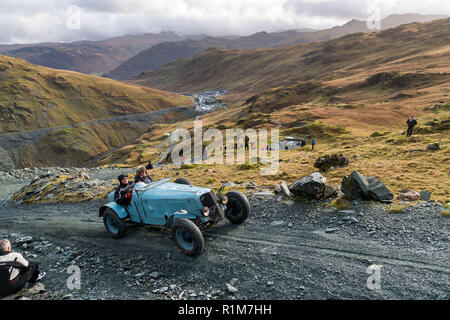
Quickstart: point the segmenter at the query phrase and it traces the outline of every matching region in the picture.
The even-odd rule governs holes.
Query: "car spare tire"
[[[188,185],[192,186],[192,184],[188,179],[184,178],[179,178],[175,180],[174,183]]]

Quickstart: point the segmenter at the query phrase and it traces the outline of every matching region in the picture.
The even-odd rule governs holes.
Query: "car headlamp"
[[[209,207],[205,207],[207,206],[203,207],[202,212],[202,214],[206,217],[208,217],[210,212],[210,211]]]
[[[228,197],[225,195],[223,195],[220,199],[220,201],[222,205],[226,205],[228,202]]]

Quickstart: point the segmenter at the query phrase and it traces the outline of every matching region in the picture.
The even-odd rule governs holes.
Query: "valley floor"
[[[135,227],[120,241],[109,237],[97,212],[101,203],[96,201],[75,204],[37,205],[16,205],[3,203],[0,209],[0,237],[10,237],[14,247],[28,259],[40,262],[47,275],[43,282],[46,292],[28,297],[32,299],[296,299],[449,299],[450,285],[450,267],[448,255],[450,237],[449,218],[439,215],[444,206],[426,201],[408,208],[405,214],[388,214],[382,205],[366,202],[354,203],[355,213],[333,213],[325,208],[323,203],[301,204],[284,203],[272,197],[266,198],[253,195],[250,199],[252,214],[248,221],[238,227],[224,221],[205,234],[205,250],[201,256],[195,259],[184,256],[170,239],[170,232],[166,230]],[[81,289],[69,291],[66,284],[68,277],[67,268],[74,263],[81,268]],[[372,264],[381,265],[381,290],[367,289],[368,267]],[[9,182],[0,187],[0,199],[6,199],[10,193],[21,187],[23,183]],[[23,236],[32,236],[33,240],[25,250],[14,242]],[[238,291],[232,294],[226,287],[230,282]],[[348,223],[344,217],[349,214],[357,218]]]

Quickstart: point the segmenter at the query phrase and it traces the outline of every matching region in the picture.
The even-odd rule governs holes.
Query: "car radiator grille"
[[[203,195],[200,198],[202,205],[210,208],[210,216],[211,218],[219,220],[224,219],[224,211],[221,205],[219,204],[218,199],[214,192],[210,191],[210,192]]]

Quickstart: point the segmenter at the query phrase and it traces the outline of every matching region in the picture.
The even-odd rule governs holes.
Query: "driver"
[[[153,180],[147,174],[146,168],[144,166],[141,166],[137,167],[135,179],[135,183],[144,182],[142,183],[149,184],[153,182]]]
[[[119,184],[119,185],[116,189],[114,195],[114,200],[120,205],[124,206],[128,206],[129,205],[131,201],[132,189],[134,187],[134,183],[129,183],[127,174],[122,174],[118,176]]]

